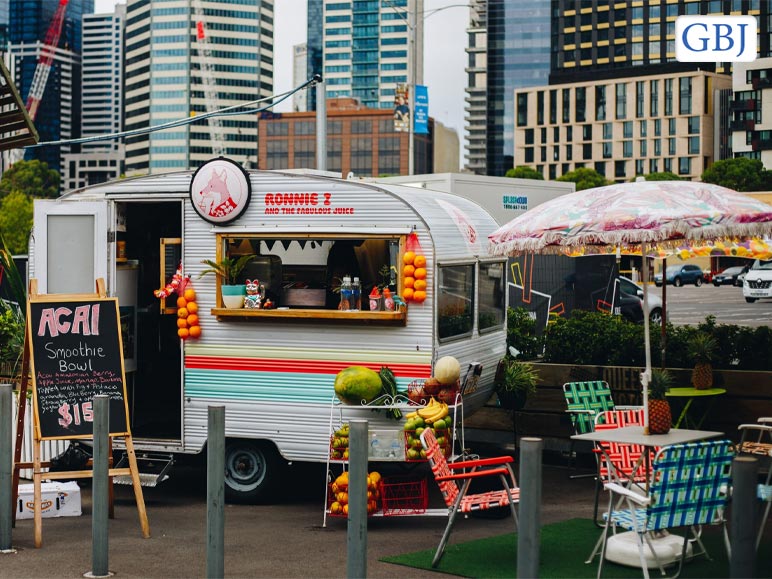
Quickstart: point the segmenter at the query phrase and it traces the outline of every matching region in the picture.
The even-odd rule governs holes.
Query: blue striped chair
[[[700,526],[704,524],[722,524],[726,548],[729,554],[729,539],[724,516],[728,499],[725,489],[729,488],[731,463],[734,457],[733,445],[728,439],[675,445],[664,447],[657,452],[653,463],[648,494],[644,495],[631,490],[628,485],[618,482],[606,483],[605,488],[610,491],[608,512],[604,516],[606,525],[598,543],[601,547],[597,578],[601,577],[610,527],[619,528],[637,533],[639,554],[644,577],[649,577],[645,548],[650,549],[661,573],[665,575],[664,566],[657,557],[650,533],[687,526],[691,532],[686,532],[677,571],[672,577],[677,577],[680,573],[690,538],[702,549],[693,556],[704,554],[709,557],[700,538]]]

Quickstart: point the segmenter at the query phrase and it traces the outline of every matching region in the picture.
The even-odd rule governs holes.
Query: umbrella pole
[[[649,330],[650,326],[648,293],[649,287],[649,268],[647,256],[647,243],[641,242],[642,264],[643,288],[644,330],[645,358],[646,367],[644,372],[641,376],[643,395],[644,425],[644,434],[648,434],[649,430],[648,397],[648,386],[651,374],[651,348]]]
[[[667,282],[666,277],[667,259],[662,259],[662,273],[663,279],[661,299],[662,299],[662,310],[660,347],[661,351],[661,368],[664,370],[666,366],[666,343],[667,339],[666,332],[667,307],[666,302],[666,290]]]

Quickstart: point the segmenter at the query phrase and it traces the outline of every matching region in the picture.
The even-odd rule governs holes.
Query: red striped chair
[[[594,509],[594,520],[598,526],[602,526],[598,523],[598,513],[600,489],[606,483],[612,480],[627,482],[632,479],[635,483],[645,483],[646,479],[644,453],[648,450],[642,445],[605,442],[598,442],[596,448],[599,460]],[[609,410],[601,412],[595,418],[595,431],[619,428],[634,425],[644,426],[644,412],[642,407],[636,409],[618,410]]]
[[[449,519],[431,565],[436,568],[442,557],[457,514],[503,507],[509,507],[517,529],[518,522],[515,504],[519,502],[520,491],[511,464],[515,460],[510,456],[504,456],[448,463],[444,453],[431,429],[427,427],[420,435],[421,442],[425,450],[431,469],[445,502],[449,509]],[[469,488],[472,481],[487,477],[498,478],[501,483],[500,489],[474,494],[469,494]]]

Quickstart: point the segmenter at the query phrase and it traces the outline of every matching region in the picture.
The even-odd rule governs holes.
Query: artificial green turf
[[[594,578],[597,574],[597,556],[591,564],[584,564],[601,532],[589,519],[572,519],[564,522],[543,526],[541,533],[541,542],[539,576],[544,579],[559,578]],[[463,543],[452,544],[447,547],[436,571],[466,577],[482,577],[487,578],[516,577],[517,561],[516,551],[517,535],[512,533]],[[703,541],[713,561],[703,556],[684,563],[681,578],[729,578],[729,565],[720,528],[706,528],[703,534]],[[435,549],[395,556],[385,557],[381,561],[430,570]],[[756,577],[772,577],[772,541],[767,539],[760,545],[756,568]],[[641,568],[620,566],[606,561],[603,572],[603,578],[642,577]],[[660,577],[659,571],[651,568],[650,573],[652,577]]]

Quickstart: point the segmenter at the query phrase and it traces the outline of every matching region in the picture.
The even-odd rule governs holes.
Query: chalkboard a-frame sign
[[[116,298],[48,296],[29,297],[27,310],[34,411],[39,439],[58,439],[89,438],[93,436],[93,396],[101,394],[109,395],[109,435],[129,435],[128,408],[126,394],[118,302]]]

